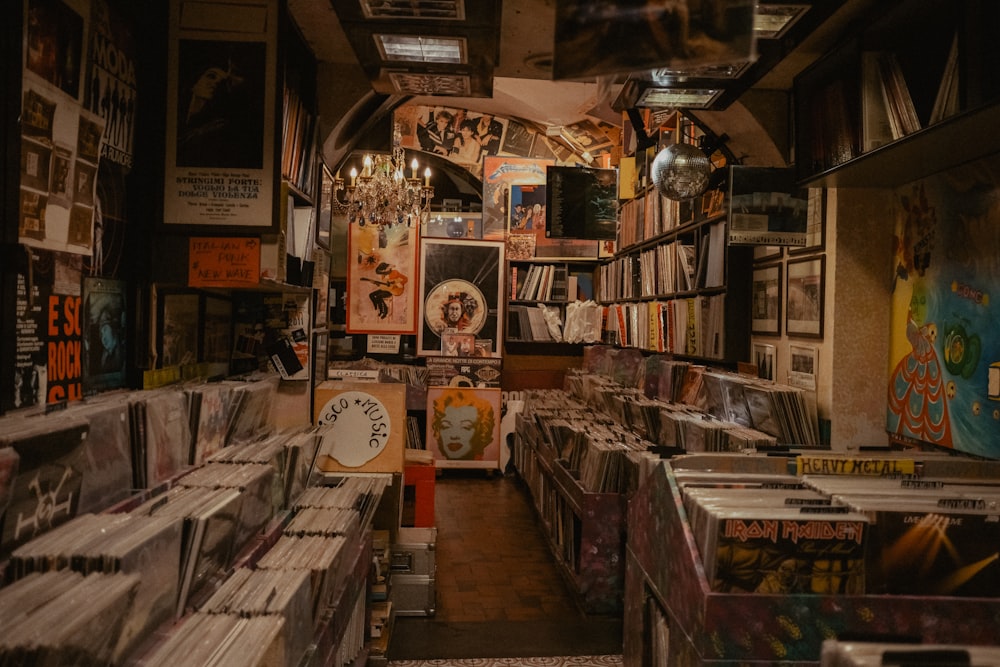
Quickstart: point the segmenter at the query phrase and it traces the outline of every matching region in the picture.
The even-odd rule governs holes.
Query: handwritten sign
[[[260,241],[258,237],[233,238],[191,237],[189,244],[189,272],[188,285],[194,287],[243,287],[257,285],[259,280],[261,253]]]

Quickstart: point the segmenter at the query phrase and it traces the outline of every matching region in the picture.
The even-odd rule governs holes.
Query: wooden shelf
[[[839,44],[794,79],[796,128],[796,177],[801,185],[811,187],[896,187],[1000,151],[1000,140],[994,130],[1000,117],[1000,84],[995,73],[1000,64],[1000,48],[991,33],[1000,15],[1000,9],[992,3],[943,0],[898,0],[888,3],[876,3],[858,27]],[[892,123],[909,115],[911,122]]]

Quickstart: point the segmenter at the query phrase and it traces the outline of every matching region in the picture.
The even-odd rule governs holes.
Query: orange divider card
[[[211,237],[192,237],[189,241],[189,272],[188,285],[194,287],[243,287],[257,285],[259,281],[261,253],[260,239],[256,237],[215,238]]]

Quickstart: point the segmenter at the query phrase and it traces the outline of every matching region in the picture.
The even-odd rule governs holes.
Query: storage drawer
[[[399,574],[394,573],[391,578],[390,598],[392,602],[394,613],[398,616],[434,616],[436,609],[436,600],[435,577],[425,575]]]
[[[435,576],[436,528],[399,528],[399,541],[391,546],[390,553],[390,569],[392,574]]]

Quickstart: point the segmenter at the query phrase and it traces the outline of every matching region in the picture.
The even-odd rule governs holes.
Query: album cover
[[[0,553],[8,554],[19,546],[73,518],[78,512],[80,492],[87,463],[85,449],[90,424],[81,417],[56,415],[43,419],[26,419],[23,424],[0,434],[0,447],[12,447],[19,457],[19,467],[10,489],[10,500],[4,515]]]

